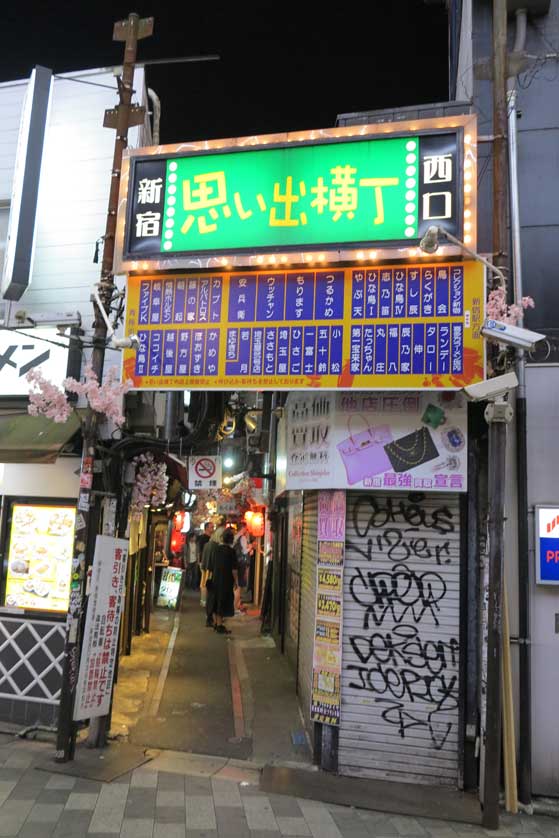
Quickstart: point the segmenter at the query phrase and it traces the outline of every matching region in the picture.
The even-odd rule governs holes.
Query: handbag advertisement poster
[[[286,451],[278,452],[278,457],[285,457],[286,489],[375,489],[412,491],[463,492],[467,490],[467,401],[461,392],[438,392],[420,393],[372,392],[350,393],[339,392],[290,394],[286,406]]]

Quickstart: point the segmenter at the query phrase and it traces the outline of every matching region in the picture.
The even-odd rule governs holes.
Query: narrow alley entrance
[[[112,735],[124,738],[136,745],[269,763],[288,761],[310,763],[310,752],[303,731],[293,676],[284,657],[278,652],[272,639],[261,634],[261,621],[256,611],[234,617],[228,623],[232,635],[220,635],[205,626],[205,614],[196,591],[185,591],[180,612],[157,609],[152,616],[152,631],[135,641],[133,655],[122,659],[118,682],[116,686],[112,719]]]

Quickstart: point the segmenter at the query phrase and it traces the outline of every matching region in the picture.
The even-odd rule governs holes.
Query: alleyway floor
[[[136,838],[273,838],[284,836],[310,836],[316,838],[485,838],[492,835],[534,837],[559,836],[559,820],[541,816],[503,816],[499,832],[487,832],[477,826],[364,811],[285,796],[264,794],[258,788],[259,772],[239,761],[164,752],[134,771],[108,784],[57,774],[33,767],[54,752],[52,743],[23,741],[0,735],[0,836],[10,838],[75,838],[79,836]]]
[[[298,789],[301,797],[264,792],[261,771],[264,766],[299,767],[320,783],[311,762],[297,703],[294,680],[286,660],[277,650],[271,638],[261,635],[259,616],[247,614],[230,620],[231,635],[223,637],[206,628],[197,593],[187,591],[180,613],[157,610],[153,616],[150,634],[134,639],[132,656],[122,659],[113,710],[111,749],[122,755],[124,742],[141,749],[149,761],[108,783],[84,778],[84,752],[78,749],[75,763],[55,766],[53,736],[41,734],[50,741],[28,741],[0,732],[0,838],[110,838],[270,838],[286,836],[321,838],[479,838],[490,836],[533,838],[559,837],[559,820],[542,816],[503,815],[499,832],[487,832],[477,825],[340,806],[309,799],[308,790]]]
[[[261,622],[257,615],[240,615],[227,621],[232,634],[224,637],[205,627],[205,614],[199,603],[199,592],[186,591],[180,613],[157,609],[152,618],[150,635],[133,639],[132,655],[122,659],[115,695],[111,733],[135,745],[273,763],[281,762],[310,763],[310,756],[298,707],[294,678],[286,660],[278,651],[272,638],[260,635]]]

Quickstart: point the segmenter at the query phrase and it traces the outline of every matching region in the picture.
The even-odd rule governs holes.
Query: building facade
[[[511,4],[508,31],[508,49],[524,55],[519,74],[509,79],[509,88],[516,91],[516,113],[521,264],[524,294],[533,297],[536,308],[526,311],[525,326],[547,335],[527,360],[526,374],[528,530],[529,553],[519,559],[529,564],[529,635],[522,638],[517,614],[525,607],[522,586],[518,582],[519,562],[517,540],[519,519],[516,512],[515,429],[511,433],[507,462],[510,467],[510,489],[507,500],[508,545],[506,553],[506,572],[511,618],[511,637],[515,677],[515,709],[520,740],[525,739],[531,748],[531,789],[534,795],[559,795],[559,733],[550,713],[549,696],[559,689],[559,666],[549,664],[559,661],[559,640],[556,618],[559,602],[558,587],[536,583],[535,510],[538,504],[554,506],[556,499],[557,454],[549,444],[556,422],[556,388],[559,372],[557,293],[555,274],[558,210],[554,184],[558,176],[557,144],[559,136],[557,58],[559,38],[559,4],[553,0],[549,3]],[[492,133],[491,82],[479,68],[492,53],[490,4],[467,0],[461,4],[459,48],[455,54],[456,99],[469,100],[480,121],[480,134],[489,139]],[[491,141],[480,144],[481,167],[478,186],[480,195],[479,244],[481,252],[491,252],[492,210],[491,186],[492,182]],[[529,669],[519,667],[520,643],[528,648]],[[528,704],[530,718],[518,724],[519,706]]]
[[[0,718],[22,724],[56,722],[65,626],[64,600],[71,575],[62,558],[49,555],[41,568],[34,568],[36,549],[30,532],[17,532],[18,508],[24,513],[42,515],[45,509],[75,510],[78,493],[81,437],[77,420],[61,425],[27,414],[27,371],[34,368],[59,385],[68,373],[78,378],[88,355],[68,349],[69,341],[56,333],[57,317],[73,313],[87,334],[92,322],[91,294],[99,277],[99,265],[94,260],[96,243],[104,233],[110,186],[115,133],[103,127],[104,110],[114,107],[117,97],[117,79],[111,68],[51,76],[50,95],[46,114],[34,232],[34,256],[26,290],[18,300],[0,300],[1,321],[13,327],[15,311],[25,311],[27,328],[0,331],[1,353],[5,361],[0,371],[0,499],[2,506],[0,533],[4,572],[0,585]],[[3,128],[0,144],[0,257],[5,259],[10,218],[18,208],[17,184],[26,135],[24,114],[29,79],[0,84],[0,112]],[[130,143],[135,146],[151,141],[148,118],[143,126],[130,130]],[[9,549],[16,541],[23,558],[13,574],[8,565]],[[135,85],[140,101],[146,102],[144,69],[136,70]],[[33,570],[43,570],[43,584],[31,591]],[[120,364],[119,352],[110,352],[106,364]],[[36,315],[38,323],[49,323],[48,328],[32,328]],[[48,524],[42,538],[49,539]]]

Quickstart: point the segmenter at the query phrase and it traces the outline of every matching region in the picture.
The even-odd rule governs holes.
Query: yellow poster
[[[135,275],[127,279],[126,333],[138,337],[138,348],[123,351],[123,377],[139,389],[304,389],[383,390],[458,389],[485,378],[484,340],[481,334],[485,296],[483,266],[475,262],[421,262],[414,264],[355,265],[345,268],[311,267],[300,270],[267,270],[203,274]]]
[[[12,520],[8,556],[8,570],[6,579],[5,606],[31,610],[66,612],[68,608],[71,574],[76,510],[72,506],[43,506],[23,504],[15,504],[12,508]]]

